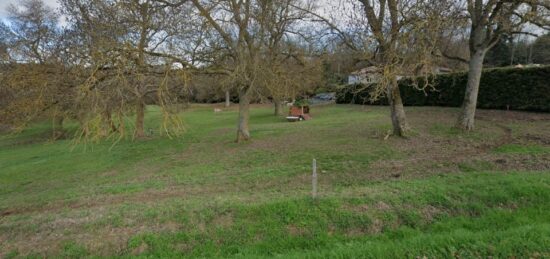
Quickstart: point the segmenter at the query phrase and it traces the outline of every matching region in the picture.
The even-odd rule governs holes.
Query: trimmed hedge
[[[489,109],[505,109],[550,112],[550,66],[545,67],[523,68],[501,68],[484,70],[481,80],[478,98],[478,107]],[[419,90],[413,87],[411,81],[406,79],[399,82],[401,94],[405,106],[437,106],[460,107],[463,101],[467,80],[467,72],[449,74],[438,75],[433,78],[433,88],[425,91]],[[368,89],[360,85],[348,85],[338,91],[337,96],[337,103],[347,103],[381,105],[387,105],[387,101],[384,97],[375,102],[370,101]],[[422,84],[421,78],[418,84]]]

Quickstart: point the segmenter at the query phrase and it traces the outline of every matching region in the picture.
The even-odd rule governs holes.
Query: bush
[[[550,112],[550,66],[545,67],[525,68],[501,68],[484,70],[481,80],[478,98],[478,107],[489,109],[505,109]],[[432,77],[434,88],[423,91],[413,87],[410,79],[402,79],[399,83],[404,105],[411,106],[440,106],[457,107],[461,106],[464,96],[467,80],[467,72],[439,75]],[[337,103],[347,103],[381,105],[387,105],[388,101],[384,98],[371,102],[368,88],[360,85],[349,85],[339,89],[337,96]],[[418,79],[419,84],[422,85],[422,79]]]

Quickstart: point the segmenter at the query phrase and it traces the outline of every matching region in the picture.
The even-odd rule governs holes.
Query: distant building
[[[380,68],[374,66],[370,66],[353,72],[348,76],[348,84],[370,84],[379,82],[379,81],[382,76],[381,71],[380,73]],[[441,67],[433,67],[431,73],[436,74],[440,74],[453,73],[452,69],[445,67]],[[405,77],[401,75],[398,75],[397,78],[399,80]]]
[[[353,72],[348,76],[348,84],[369,84],[376,83],[380,80],[381,76],[380,69],[374,66],[370,66]]]

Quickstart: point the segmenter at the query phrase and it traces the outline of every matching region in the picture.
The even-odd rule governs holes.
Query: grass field
[[[385,138],[391,125],[386,107],[335,105],[312,108],[314,120],[292,124],[272,115],[270,106],[255,106],[251,113],[252,142],[234,143],[237,110],[231,109],[215,114],[212,106],[197,105],[182,113],[186,128],[185,135],[176,139],[155,136],[139,141],[124,140],[112,147],[112,142],[75,145],[72,140],[50,141],[49,123],[38,124],[20,134],[0,136],[0,258],[23,257],[104,257],[246,257],[322,258],[455,257],[517,257],[549,258],[550,252],[550,114],[480,110],[475,133],[462,133],[452,128],[457,110],[453,108],[411,107],[406,110],[413,129],[410,139]],[[319,198],[311,199],[311,161],[317,158],[319,170]],[[160,116],[159,109],[148,107],[146,128],[156,129]]]

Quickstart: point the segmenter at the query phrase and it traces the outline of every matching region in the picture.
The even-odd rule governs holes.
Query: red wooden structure
[[[310,114],[310,111],[309,106],[291,106],[289,111],[289,115],[287,118],[287,120],[292,121],[297,121],[308,120],[312,118]]]

